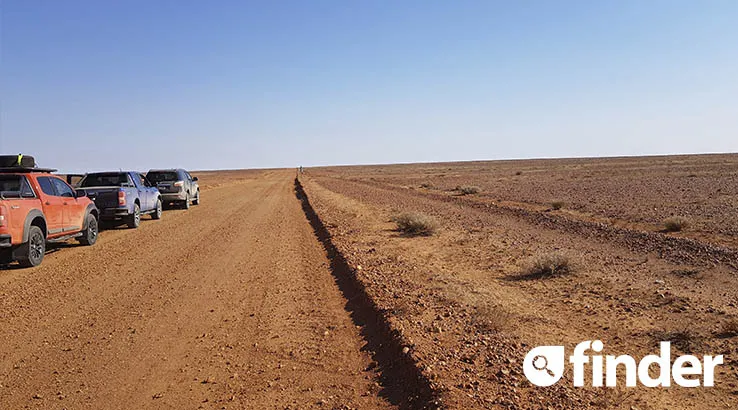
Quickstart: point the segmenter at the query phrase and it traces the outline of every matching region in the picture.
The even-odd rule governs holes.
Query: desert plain
[[[3,408],[214,408],[296,408],[359,409],[379,408],[524,409],[713,409],[738,407],[738,154],[496,161],[305,168],[192,172],[201,179],[202,205],[187,210],[169,210],[160,221],[146,220],[138,230],[115,228],[104,231],[95,247],[61,246],[52,248],[40,268],[0,270],[0,402]],[[539,345],[564,345],[568,351],[583,340],[603,340],[607,354],[656,355],[660,341],[671,341],[673,354],[724,355],[725,363],[716,369],[714,387],[686,388],[573,388],[569,371],[554,387],[535,387],[524,378],[521,364],[528,350]],[[433,225],[433,231],[418,236],[397,230],[397,216],[404,214],[420,215]],[[539,269],[542,261],[556,260],[560,269],[550,272]]]

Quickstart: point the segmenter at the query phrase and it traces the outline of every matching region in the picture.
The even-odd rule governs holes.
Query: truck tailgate
[[[95,202],[96,206],[100,209],[119,208],[118,195],[120,188],[118,187],[101,187],[99,188],[83,188],[77,190],[84,190],[88,197]]]

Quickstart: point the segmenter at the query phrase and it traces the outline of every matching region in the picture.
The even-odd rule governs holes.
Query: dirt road
[[[3,408],[129,408],[390,408],[395,401],[381,385],[360,327],[346,307],[347,300],[332,276],[330,261],[309,223],[294,192],[292,171],[273,171],[254,178],[214,186],[202,194],[203,204],[187,211],[169,210],[161,221],[144,220],[139,230],[116,229],[104,232],[96,247],[70,246],[49,254],[40,268],[0,270],[0,402]]]

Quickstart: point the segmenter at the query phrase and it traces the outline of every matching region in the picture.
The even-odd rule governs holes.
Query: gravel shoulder
[[[724,324],[737,318],[738,278],[730,260],[706,262],[700,250],[693,251],[676,245],[678,258],[644,247],[632,246],[608,236],[587,235],[514,212],[501,212],[466,201],[446,200],[434,192],[401,187],[402,176],[397,170],[391,182],[366,177],[369,172],[376,176],[383,167],[353,168],[312,169],[302,182],[317,212],[331,232],[334,241],[396,329],[401,332],[410,347],[417,366],[424,372],[448,408],[629,408],[646,409],[677,408],[737,408],[736,338],[721,335]],[[715,388],[626,389],[602,390],[565,388],[570,381],[545,389],[532,387],[522,376],[522,359],[529,348],[540,345],[565,345],[569,351],[580,341],[602,339],[610,354],[630,354],[637,358],[656,352],[659,340],[672,340],[676,354],[726,354],[726,364],[718,368]],[[389,218],[402,211],[422,212],[436,218],[442,227],[435,236],[407,238],[397,234]],[[550,253],[563,253],[571,259],[575,271],[570,275],[542,280],[529,280],[521,275],[533,258]]]

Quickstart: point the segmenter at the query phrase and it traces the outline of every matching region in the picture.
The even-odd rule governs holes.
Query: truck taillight
[[[5,206],[4,205],[0,205],[0,227],[6,226],[7,224],[7,210]]]
[[[119,190],[118,193],[118,200],[119,206],[125,206],[126,204],[126,196],[124,191],[123,190]]]

